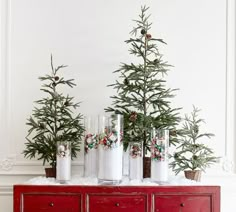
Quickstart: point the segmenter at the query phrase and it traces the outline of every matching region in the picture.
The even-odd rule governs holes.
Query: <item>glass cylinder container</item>
[[[65,183],[71,179],[71,142],[67,141],[59,141],[61,142],[57,142],[57,153],[56,164],[57,162],[56,169],[56,180],[61,183]]]
[[[169,138],[169,130],[163,129],[154,129],[152,130],[151,141],[151,180],[158,183],[164,183],[168,181],[168,158]]]
[[[130,142],[129,145],[129,179],[132,180],[137,180],[142,181],[143,177],[143,165],[142,148],[142,143],[140,142]]]
[[[87,177],[97,177],[97,173],[98,157],[98,150],[97,152],[98,144],[98,133],[97,135],[98,129],[98,123],[97,118],[89,116],[88,116],[84,118],[85,133],[84,142],[84,176]]]
[[[125,150],[124,143],[123,145],[124,149],[123,150],[123,175],[122,173],[123,177],[129,177],[129,144]]]
[[[99,134],[98,157],[98,180],[100,184],[117,184],[121,182],[122,178],[122,167],[123,145],[123,141],[122,143],[123,135],[123,116],[119,114],[114,114],[108,117],[102,116],[99,117]]]

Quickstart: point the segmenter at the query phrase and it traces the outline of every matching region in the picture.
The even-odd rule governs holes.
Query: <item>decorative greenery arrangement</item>
[[[134,143],[130,146],[129,155],[133,158],[137,158],[142,156],[142,148],[140,143],[138,143],[132,142]]]
[[[86,154],[87,152],[88,154],[89,150],[93,149],[97,149],[98,147],[98,141],[99,143],[98,139],[98,135],[89,133],[89,135],[88,133],[85,137],[85,142],[84,146],[85,144],[84,148]]]
[[[122,142],[123,142],[122,134],[121,132],[118,136],[119,131],[118,133],[115,129],[110,129],[108,128],[110,127],[106,128],[104,133],[99,134],[98,139],[99,140],[99,144],[103,146],[104,149],[111,149],[117,147]]]
[[[166,143],[165,139],[159,139],[158,142],[156,138],[155,137],[152,141],[152,145],[153,144],[151,148],[153,148],[152,151],[151,157],[153,160],[160,161],[164,161],[167,155],[166,147]]]
[[[51,67],[52,71],[50,75],[46,75],[43,77],[39,77],[40,80],[44,82],[40,90],[47,94],[48,96],[36,101],[37,107],[34,108],[32,115],[28,120],[27,124],[30,128],[28,131],[27,140],[26,144],[26,148],[23,152],[25,158],[38,158],[38,160],[43,160],[43,166],[47,161],[52,167],[56,167],[56,150],[57,142],[62,141],[67,141],[71,142],[71,154],[72,158],[76,157],[79,150],[80,152],[80,145],[81,137],[84,131],[84,127],[81,123],[82,115],[80,114],[73,116],[74,112],[72,111],[79,107],[79,103],[73,103],[73,97],[64,94],[59,92],[58,88],[62,85],[68,86],[72,88],[75,86],[74,79],[65,80],[59,73],[63,68],[68,67],[63,65],[54,68],[53,65],[52,55],[51,57]]]
[[[193,106],[193,111],[191,114],[191,116],[185,115],[184,121],[182,129],[182,134],[179,140],[180,142],[173,156],[174,160],[170,164],[174,172],[177,174],[182,171],[189,170],[200,170],[204,171],[208,167],[214,163],[218,162],[219,157],[215,157],[213,150],[198,140],[205,137],[210,139],[215,134],[209,133],[200,133],[200,125],[205,121],[198,117],[199,109]]]
[[[122,63],[120,68],[113,73],[119,73],[119,79],[115,83],[110,85],[117,91],[117,95],[111,96],[113,100],[112,106],[105,109],[106,112],[113,112],[124,115],[124,141],[126,148],[129,141],[132,142],[143,142],[143,157],[150,149],[150,129],[154,127],[159,128],[167,128],[171,130],[171,143],[176,143],[176,132],[175,128],[180,120],[178,112],[179,108],[172,109],[170,103],[170,99],[174,97],[173,92],[177,89],[172,89],[166,88],[164,77],[169,70],[170,65],[166,62],[162,60],[162,56],[159,52],[157,43],[162,44],[166,44],[162,39],[154,38],[151,33],[151,24],[149,20],[150,15],[146,15],[148,8],[147,6],[141,7],[141,13],[139,16],[139,20],[135,20],[136,25],[130,34],[133,37],[125,41],[125,42],[131,46],[130,53],[140,59],[140,64],[129,63],[131,64]]]

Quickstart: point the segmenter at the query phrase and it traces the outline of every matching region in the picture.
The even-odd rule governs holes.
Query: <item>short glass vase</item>
[[[140,142],[129,142],[129,179],[132,180],[142,181],[143,177],[143,159],[142,155],[143,150],[142,147],[142,143]]]
[[[58,182],[63,184],[69,182],[67,181],[71,180],[71,142],[67,141],[61,141],[57,142],[57,148],[56,167],[56,179]]]

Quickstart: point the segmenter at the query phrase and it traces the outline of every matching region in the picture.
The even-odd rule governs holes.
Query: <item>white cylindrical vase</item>
[[[131,180],[135,180],[142,181],[143,177],[143,165],[142,148],[142,143],[140,142],[129,142],[129,179]]]
[[[100,127],[99,139],[98,152],[98,180],[100,184],[119,184],[122,180],[122,175],[123,167],[122,163],[123,153],[123,141],[122,143],[123,135],[123,116],[119,114],[114,114],[108,117],[100,117],[99,127]]]
[[[99,183],[104,184],[117,184],[121,182],[122,178],[122,158],[123,146],[121,145],[114,148],[105,148],[101,145],[99,145],[98,150],[99,158],[99,162],[98,166],[99,168],[98,175]]]
[[[61,142],[57,142],[57,148],[56,171],[56,180],[62,184],[68,182],[71,178],[71,142],[65,141],[59,141]]]
[[[166,183],[168,180],[168,171],[169,173],[168,164],[168,158],[169,138],[169,130],[163,129],[153,129],[151,137],[151,179],[153,182],[162,183]]]

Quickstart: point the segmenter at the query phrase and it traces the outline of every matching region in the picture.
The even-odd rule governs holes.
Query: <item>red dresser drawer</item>
[[[127,195],[121,194],[123,195],[89,195],[89,203],[88,201],[89,208],[88,212],[146,212],[147,210],[147,199],[145,195]]]
[[[205,212],[211,212],[213,211],[211,205],[212,204],[211,200],[211,196],[205,195],[161,195],[159,196],[155,196],[155,212]]]
[[[23,195],[22,202],[22,211],[27,212],[50,212],[57,212],[61,211],[66,212],[76,212],[80,211],[81,207],[81,199],[80,195],[76,194],[67,194],[63,195],[53,194],[41,194],[43,193],[37,194],[28,193],[26,194],[21,194]]]
[[[137,186],[105,186],[95,185],[93,186],[71,185],[14,185],[14,212],[75,212],[79,211],[84,212],[220,212],[220,186]]]

